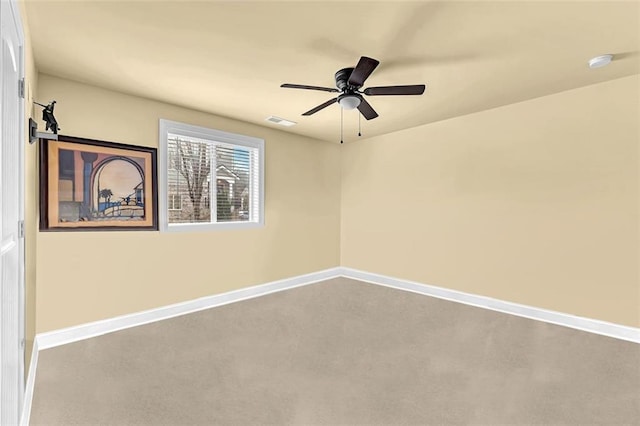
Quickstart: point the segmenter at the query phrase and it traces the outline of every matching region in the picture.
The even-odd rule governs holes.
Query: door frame
[[[23,403],[25,388],[25,342],[26,282],[26,273],[25,234],[24,230],[25,222],[25,202],[26,198],[25,187],[25,98],[28,96],[26,86],[22,92],[18,94],[18,201],[18,218],[22,227],[18,240],[19,265],[18,270],[18,311],[19,319],[18,324],[0,324],[2,331],[9,329],[17,329],[20,342],[18,349],[19,386],[18,393],[18,422],[22,416]],[[18,85],[20,80],[25,81],[25,39],[23,23],[19,5],[17,0],[0,0],[7,5],[10,14],[18,33],[18,50],[17,54],[18,64]],[[4,95],[0,101],[4,104],[6,99]],[[0,82],[3,71],[0,66]],[[0,401],[0,407],[6,403],[6,401]]]

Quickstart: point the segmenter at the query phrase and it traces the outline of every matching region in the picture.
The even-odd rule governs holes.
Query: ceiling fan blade
[[[304,116],[308,116],[313,114],[337,102],[337,98],[334,98],[302,114]]]
[[[339,90],[335,88],[331,88],[315,86],[304,85],[292,84],[285,83],[279,87],[286,88],[304,89],[311,90],[315,90],[331,92],[339,92]]]
[[[379,61],[368,57],[362,56],[354,69],[349,77],[348,84],[352,86],[361,87],[365,81],[371,74],[379,64]]]
[[[375,118],[379,116],[378,115],[377,113],[365,99],[361,99],[361,102],[357,108],[367,120],[370,120]]]
[[[393,95],[422,95],[425,90],[425,85],[406,85],[402,86],[390,86],[372,87],[365,89],[363,93],[370,96]]]

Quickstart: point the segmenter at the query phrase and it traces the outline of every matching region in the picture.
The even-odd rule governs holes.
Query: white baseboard
[[[298,276],[180,303],[145,311],[39,334],[35,337],[29,371],[25,389],[23,409],[20,426],[28,426],[33,396],[39,351],[45,349],[145,324],[265,295],[310,284],[340,276],[478,307],[554,324],[637,343],[640,343],[640,329],[538,308],[415,282],[362,271],[346,267],[336,267],[317,272]]]
[[[38,334],[34,343],[41,350],[153,322],[257,297],[341,276],[465,304],[568,327],[633,342],[640,343],[640,329],[519,304],[444,288],[353,269],[346,267],[336,267],[321,271],[289,278],[171,305],[71,327]]]
[[[640,328],[630,327],[593,319],[576,316],[572,315],[495,299],[434,286],[362,271],[346,267],[340,267],[340,275],[345,277],[434,297],[496,311],[576,329],[636,343],[640,343]]]
[[[31,359],[28,372],[27,379],[25,386],[25,391],[21,416],[19,426],[28,426],[30,421],[30,416],[34,390],[36,371],[37,367],[39,350],[37,336],[33,343]]]
[[[225,293],[201,298],[148,310],[71,327],[38,334],[37,338],[39,350],[45,349],[121,330],[210,308],[224,305],[306,285],[340,276],[340,268],[336,267],[321,271],[280,280],[241,289]]]

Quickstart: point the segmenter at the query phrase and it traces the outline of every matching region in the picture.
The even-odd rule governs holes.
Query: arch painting
[[[41,229],[46,230],[64,229],[73,230],[124,229],[157,229],[156,149],[76,138],[59,135],[58,140],[41,140],[41,182],[43,189],[41,199]]]
[[[91,176],[92,187],[91,210],[95,219],[107,219],[116,217],[133,219],[144,218],[144,173],[141,158],[135,158],[119,156],[112,156],[106,158],[97,164]]]

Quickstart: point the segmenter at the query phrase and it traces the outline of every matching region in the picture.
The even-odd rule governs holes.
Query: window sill
[[[255,229],[264,227],[264,222],[223,222],[221,223],[204,223],[196,224],[192,223],[178,224],[170,224],[164,227],[161,231],[164,232],[203,232],[223,230]]]

